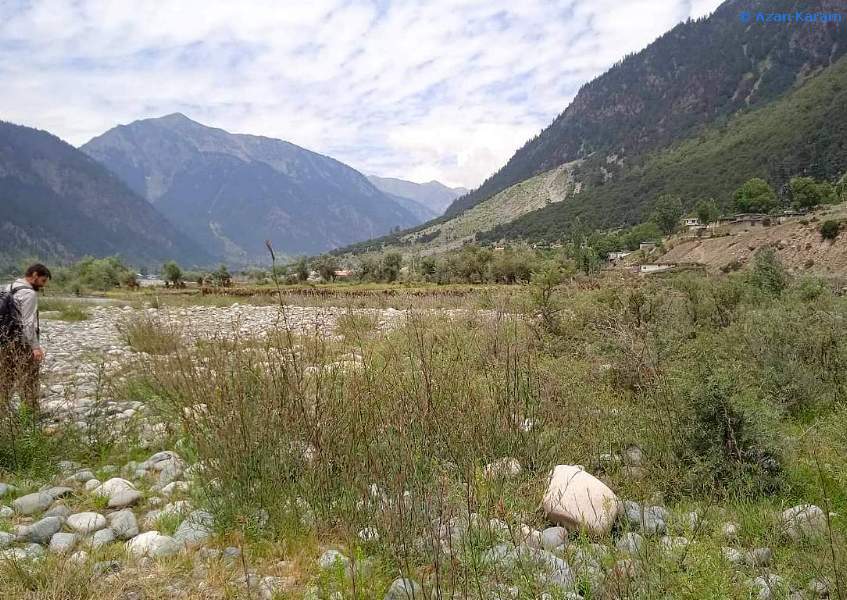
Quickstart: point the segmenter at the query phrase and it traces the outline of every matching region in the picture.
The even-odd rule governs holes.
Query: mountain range
[[[347,244],[418,224],[426,218],[422,208],[379,191],[363,174],[336,160],[278,139],[233,133],[198,123],[181,114],[172,114],[165,117],[141,120],[111,129],[82,146],[82,151],[106,167],[210,253],[234,264],[251,264],[269,261],[264,241],[269,240],[282,255],[316,254]]]
[[[174,258],[188,265],[208,264],[214,258],[176,228],[145,200],[136,194],[108,170],[72,146],[46,132],[0,121],[0,254],[7,264],[33,257],[69,260],[85,255],[121,255],[141,264],[160,264],[164,260]]]
[[[623,226],[645,220],[655,199],[664,193],[680,194],[687,209],[710,196],[727,205],[733,190],[750,177],[764,177],[779,190],[792,175],[807,175],[834,181],[847,167],[844,136],[847,127],[845,62],[847,27],[834,23],[766,24],[741,18],[742,13],[844,12],[844,0],[793,1],[789,0],[727,0],[708,17],[679,24],[643,50],[627,57],[582,88],[570,104],[548,127],[518,150],[510,160],[478,188],[454,201],[442,217],[403,232],[345,249],[359,252],[397,246],[408,252],[435,252],[475,240],[493,242],[508,239],[562,239],[573,226],[603,228]]]
[[[468,189],[461,187],[451,188],[435,180],[425,183],[417,183],[396,178],[388,178],[371,175],[367,178],[379,189],[385,193],[398,197],[412,200],[428,209],[431,214],[428,218],[433,218],[439,216],[458,198],[468,193]]]

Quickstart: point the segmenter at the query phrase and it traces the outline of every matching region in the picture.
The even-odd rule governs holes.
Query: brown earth
[[[711,271],[718,270],[738,261],[743,269],[750,264],[753,256],[760,248],[769,247],[774,248],[785,266],[793,272],[807,272],[821,275],[838,276],[847,276],[847,231],[843,231],[834,241],[823,240],[818,229],[822,221],[830,219],[840,220],[847,217],[847,206],[840,205],[802,219],[797,218],[783,224],[766,227],[759,225],[754,226],[738,227],[728,235],[716,238],[672,240],[665,243],[670,249],[655,261],[663,263],[695,263],[704,265]]]

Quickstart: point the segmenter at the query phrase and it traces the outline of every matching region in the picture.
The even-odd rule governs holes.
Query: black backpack
[[[23,338],[23,330],[21,319],[20,311],[17,304],[14,299],[14,294],[24,287],[14,288],[10,286],[11,289],[3,289],[0,293],[0,346],[19,341]]]

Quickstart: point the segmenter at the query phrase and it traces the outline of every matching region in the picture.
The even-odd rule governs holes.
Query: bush
[[[767,294],[777,296],[787,287],[789,280],[789,276],[773,248],[763,248],[758,251],[754,257],[754,263],[750,278],[751,283],[760,290]]]
[[[690,405],[693,420],[685,432],[691,467],[691,487],[707,493],[717,492],[744,495],[774,492],[779,485],[780,462],[778,452],[771,444],[770,428],[764,414],[766,409],[740,387],[738,374],[727,368],[706,365],[691,390]]]
[[[833,220],[827,220],[820,224],[819,230],[821,235],[823,239],[828,240],[833,240],[837,238],[839,234],[840,230],[840,222]]]
[[[118,325],[118,329],[125,342],[136,351],[156,355],[162,355],[174,352],[182,348],[184,344],[181,332],[177,327],[163,323],[157,319],[145,316],[125,320]]]

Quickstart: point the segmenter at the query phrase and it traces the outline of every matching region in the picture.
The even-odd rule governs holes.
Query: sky
[[[453,186],[476,187],[568,106],[579,88],[631,52],[638,51],[682,20],[710,14],[722,0],[238,0],[0,0],[0,119],[48,130],[77,147],[115,125],[180,111],[198,122],[232,131],[280,138],[343,161],[363,172],[424,182],[435,179]]]

